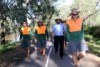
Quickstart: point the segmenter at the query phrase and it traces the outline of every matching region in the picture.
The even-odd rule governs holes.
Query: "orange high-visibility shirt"
[[[82,22],[84,21],[80,18],[79,18],[75,20],[71,19],[67,20],[67,22],[65,23],[67,23],[69,27],[69,31],[72,32],[81,31],[82,27]]]
[[[44,25],[39,27],[38,25],[36,28],[37,34],[45,34],[46,32],[45,33],[46,29],[46,26]]]
[[[30,27],[22,27],[21,30],[23,35],[27,35],[30,34]]]

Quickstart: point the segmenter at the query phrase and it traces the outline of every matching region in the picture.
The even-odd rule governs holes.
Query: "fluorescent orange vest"
[[[46,26],[44,25],[39,27],[38,25],[36,28],[37,34],[45,34],[46,32],[45,33],[46,29]]]
[[[77,18],[79,19],[73,20],[71,19],[67,20],[67,23],[69,27],[69,31],[72,32],[81,31],[82,25],[83,20],[81,18]]]
[[[30,27],[23,27],[21,28],[22,34],[26,35],[30,34]]]

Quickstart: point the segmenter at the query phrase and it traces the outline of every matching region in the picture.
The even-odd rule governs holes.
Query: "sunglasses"
[[[74,16],[79,15],[77,14],[71,14]]]

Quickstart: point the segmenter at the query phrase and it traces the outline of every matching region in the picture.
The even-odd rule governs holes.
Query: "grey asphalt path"
[[[59,53],[59,51],[56,55],[53,48],[52,50],[49,61],[48,66],[49,67],[51,67],[52,64],[52,67],[74,67],[72,61],[72,59],[67,55],[65,55],[63,59],[60,58]]]
[[[28,62],[26,59],[25,57],[21,62],[18,62],[20,63],[16,65],[16,64],[12,67],[45,67],[47,65],[45,64],[49,64],[47,62],[47,58],[49,58],[48,54],[52,54],[50,52],[50,47],[51,49],[52,45],[51,42],[47,43],[47,50],[46,48],[47,52],[46,50],[46,55],[45,59],[42,59],[44,58],[39,55],[37,55],[37,51],[33,51],[33,52],[30,56],[30,60]]]
[[[54,50],[53,46],[51,42],[48,42],[47,44],[47,48],[46,57],[44,60],[42,57],[38,57],[37,59],[37,55],[36,52],[33,52],[30,57],[30,61],[25,61],[25,59],[23,59],[19,64],[12,66],[15,67],[74,67],[72,61],[71,56],[67,55],[65,55],[63,59],[60,58],[59,53],[55,54],[54,51]],[[92,54],[87,54],[86,57],[82,58],[79,62],[79,67],[100,67],[100,58]]]

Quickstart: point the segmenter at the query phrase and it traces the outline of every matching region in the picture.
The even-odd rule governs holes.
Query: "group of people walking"
[[[58,53],[58,49],[59,51],[59,53],[62,60],[64,57],[64,55],[66,48],[65,46],[68,45],[67,48],[67,49],[72,55],[73,62],[75,67],[77,67],[78,63],[79,60],[83,57],[84,57],[85,54],[88,49],[88,48],[84,39],[84,30],[83,25],[84,19],[80,18],[79,15],[79,11],[75,8],[72,9],[70,14],[71,18],[65,21],[61,21],[63,20],[59,18],[55,19],[55,23],[56,22],[53,26],[52,24],[50,35],[51,35],[51,38],[53,41],[55,52],[55,54]],[[45,58],[46,50],[46,40],[50,39],[49,38],[49,36],[48,31],[46,25],[42,22],[44,21],[40,21],[36,24],[38,25],[35,27],[34,35],[36,43],[37,51],[41,53],[44,58]],[[28,25],[25,21],[23,24],[23,28],[22,26],[21,31],[20,40],[22,40],[22,49],[23,47],[26,51],[26,54],[28,58],[30,54],[30,46],[32,42],[31,30],[29,26],[28,28]],[[66,43],[67,41],[68,43],[68,44]]]

